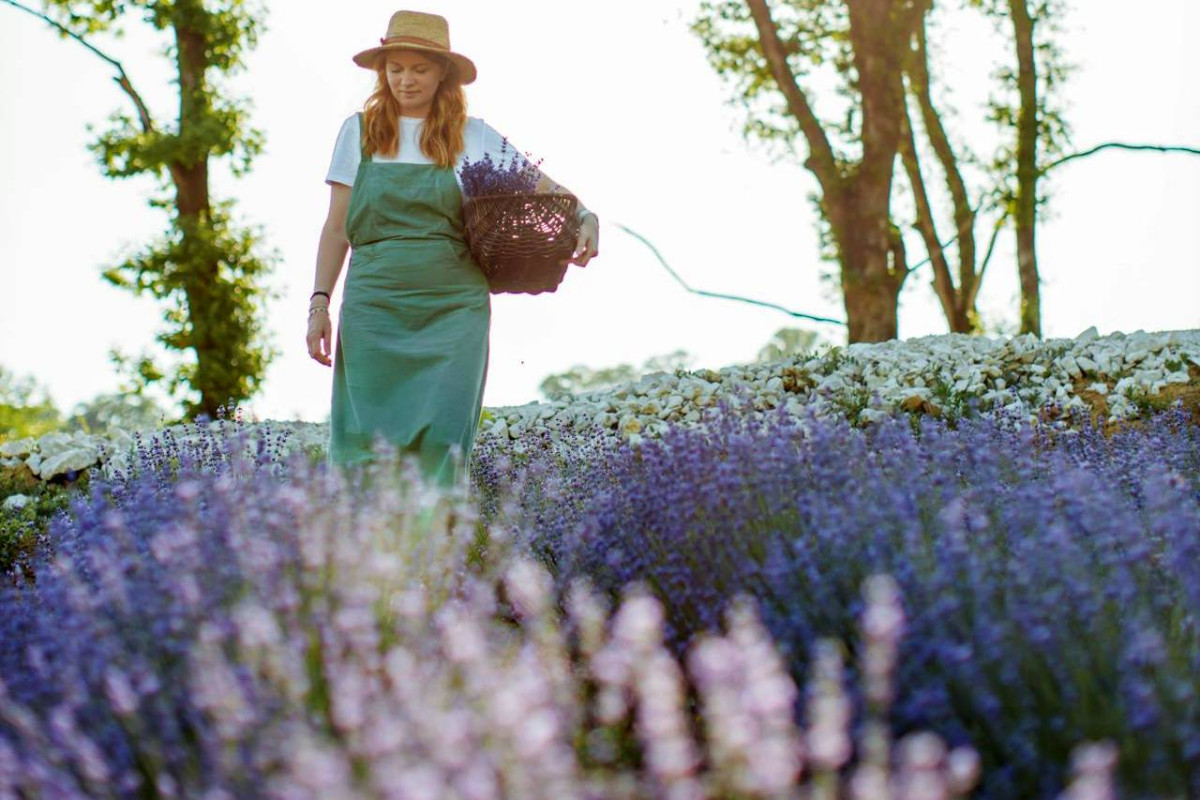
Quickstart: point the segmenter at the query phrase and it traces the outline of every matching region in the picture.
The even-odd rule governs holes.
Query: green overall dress
[[[478,426],[488,365],[491,306],[487,280],[468,250],[463,231],[461,191],[452,168],[428,164],[375,162],[363,151],[348,206],[345,231],[352,250],[343,291],[336,336],[328,465],[360,464],[371,459],[374,436],[380,435],[404,453],[417,454],[424,476],[442,488],[464,481]]]

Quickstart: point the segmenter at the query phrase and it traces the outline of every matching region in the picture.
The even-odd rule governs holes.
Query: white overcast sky
[[[621,223],[650,239],[692,287],[774,302],[794,310],[844,319],[840,301],[821,281],[810,193],[816,181],[796,162],[773,162],[763,147],[739,134],[743,117],[687,27],[698,0],[607,0],[602,4],[558,0],[448,1],[417,7],[449,18],[452,46],[475,60],[480,78],[468,88],[469,113],[486,119],[600,215],[600,255],[585,270],[573,266],[556,294],[493,297],[490,368],[483,404],[493,406],[532,402],[543,377],[578,364],[601,367],[686,349],[699,369],[749,361],[778,327],[805,324],[779,312],[685,292],[644,245],[612,224]],[[105,353],[111,346],[158,351],[152,337],[162,326],[160,305],[103,283],[99,272],[165,229],[165,215],[146,206],[152,179],[106,180],[85,147],[112,111],[130,109],[107,64],[27,14],[0,4],[0,270],[6,302],[0,316],[0,365],[36,378],[62,410],[118,385]],[[269,333],[282,352],[248,411],[262,419],[324,420],[329,410],[331,371],[307,356],[305,314],[329,192],[323,180],[340,123],[368,94],[373,76],[351,64],[350,55],[378,41],[396,5],[373,2],[276,2],[270,2],[266,33],[231,87],[253,101],[252,121],[266,133],[266,149],[243,180],[214,168],[214,196],[236,198],[240,221],[264,227],[266,244],[282,256],[270,283],[286,294],[268,308]],[[1101,332],[1200,328],[1200,157],[1112,152],[1064,166],[1053,179],[1051,216],[1039,228],[1044,333],[1071,337],[1094,324]],[[1200,146],[1200,48],[1200,5],[1194,0],[1077,0],[1062,43],[1077,68],[1064,97],[1079,149],[1109,141]],[[996,132],[978,120],[990,85],[990,53],[1002,53],[988,26],[955,14],[936,34],[944,64],[952,65],[956,133],[988,155]],[[98,37],[95,43],[121,61],[160,121],[176,111],[170,72],[158,52],[165,40],[132,19],[124,38]],[[1016,318],[1016,284],[1010,233],[1005,234],[980,296],[981,312],[992,325],[1010,325]],[[911,278],[901,297],[900,334],[905,338],[946,331],[925,267]],[[844,342],[844,328],[812,324],[827,342]]]

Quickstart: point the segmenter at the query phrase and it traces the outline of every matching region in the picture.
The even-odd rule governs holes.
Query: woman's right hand
[[[315,313],[310,316],[308,322],[307,345],[310,356],[317,361],[327,366],[331,366],[332,348],[331,350],[332,327],[329,313],[327,309]]]

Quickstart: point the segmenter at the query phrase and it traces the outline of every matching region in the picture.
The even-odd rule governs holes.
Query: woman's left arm
[[[580,201],[577,214],[581,218],[577,242],[570,261],[582,267],[587,265],[589,260],[598,255],[598,218],[595,213],[587,210]],[[571,193],[568,188],[558,183],[539,170],[539,178],[535,188],[535,193],[547,193],[554,192]]]

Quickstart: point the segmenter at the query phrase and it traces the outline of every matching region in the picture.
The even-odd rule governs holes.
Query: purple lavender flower
[[[502,145],[499,164],[493,161],[490,153],[485,153],[482,159],[473,162],[467,158],[459,168],[464,194],[469,198],[485,195],[508,194],[533,194],[541,174],[539,167],[543,159],[533,162],[515,153],[505,162],[504,158],[508,145],[506,138]]]

